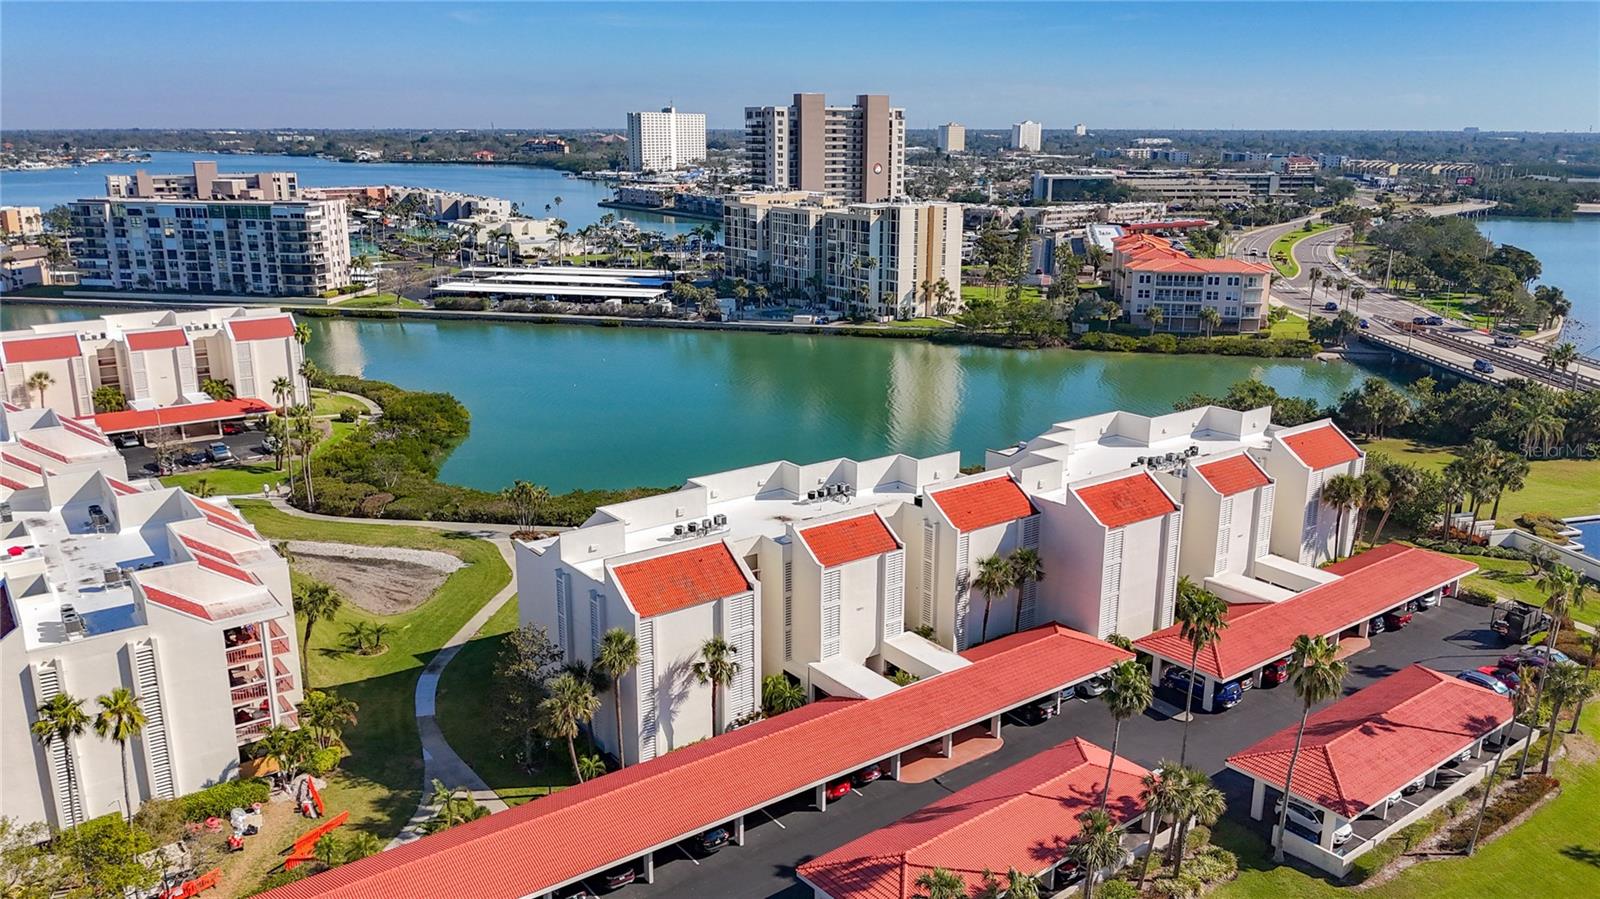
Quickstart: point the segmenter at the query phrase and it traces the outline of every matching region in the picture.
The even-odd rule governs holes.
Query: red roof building
[[[989,642],[965,667],[929,677],[880,698],[868,700],[828,699],[682,748],[534,801],[330,870],[264,894],[271,899],[383,899],[469,895],[477,899],[511,899],[542,894],[726,822],[987,719],[1007,709],[1048,696],[1131,657],[1130,652],[1052,624]]]
[[[189,341],[186,332],[181,328],[174,327],[126,333],[125,338],[128,348],[134,351],[146,351],[177,348],[188,345]]]
[[[956,529],[963,532],[972,531],[1026,517],[1036,512],[1031,502],[1016,482],[1009,477],[994,477],[985,480],[929,492],[928,496],[945,515]]]
[[[800,537],[823,567],[833,567],[899,549],[901,545],[875,511],[855,517],[799,530]]]
[[[294,337],[294,322],[289,315],[226,320],[228,331],[235,341],[273,340]]]
[[[4,363],[8,365],[54,361],[77,358],[84,354],[76,334],[61,335],[20,338],[5,340],[1,346]]]
[[[1224,497],[1231,496],[1270,484],[1270,479],[1257,463],[1246,453],[1239,453],[1216,461],[1196,465],[1195,470],[1211,488]]]
[[[836,899],[912,899],[923,894],[914,885],[920,875],[941,867],[963,877],[970,892],[981,886],[985,870],[1003,873],[1013,868],[1034,876],[1063,862],[1070,842],[1079,832],[1078,814],[1097,805],[1111,763],[1108,811],[1117,822],[1128,823],[1145,812],[1140,800],[1141,780],[1149,771],[1121,756],[1112,765],[1109,751],[1075,737],[959,791],[900,820],[799,866],[796,873],[820,895]]]
[[[639,615],[648,618],[747,592],[752,588],[725,543],[719,542],[617,566],[613,570],[614,577]]]
[[[1329,422],[1312,429],[1282,436],[1281,441],[1309,468],[1316,470],[1324,469],[1354,461],[1363,454],[1333,423]]]
[[[1491,691],[1420,665],[1412,665],[1313,714],[1308,720],[1294,774],[1293,794],[1345,818],[1357,817],[1511,720],[1512,701]],[[1282,789],[1299,727],[1294,724],[1228,758],[1227,767]]]
[[[1094,517],[1109,530],[1168,514],[1178,510],[1177,505],[1148,472],[1141,471],[1117,479],[1071,488]]]
[[[261,399],[247,398],[174,405],[146,411],[130,410],[95,414],[95,423],[102,432],[111,434],[230,420],[252,415],[272,412],[275,408]]]
[[[1217,640],[1200,653],[1197,670],[1215,680],[1228,681],[1251,673],[1269,662],[1289,655],[1294,639],[1303,634],[1333,636],[1423,595],[1446,588],[1479,569],[1474,564],[1417,547],[1389,544],[1352,559],[1339,580],[1313,587],[1279,603],[1234,604],[1228,611],[1228,624]],[[1187,668],[1193,648],[1174,625],[1134,641],[1137,648]],[[1337,565],[1329,572],[1341,574]],[[1376,553],[1375,561],[1363,558]]]

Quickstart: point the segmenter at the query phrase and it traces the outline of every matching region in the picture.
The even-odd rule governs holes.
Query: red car
[[[1507,686],[1510,690],[1517,690],[1521,678],[1515,671],[1493,665],[1485,665],[1479,667],[1477,671],[1494,678]]]
[[[1280,659],[1268,664],[1262,670],[1262,687],[1272,687],[1284,683],[1288,677],[1288,659]]]
[[[827,786],[825,794],[828,801],[841,799],[849,794],[852,788],[851,780],[847,777],[834,782]]]
[[[882,777],[882,771],[879,766],[873,765],[855,772],[851,777],[852,784],[856,787],[863,787],[876,781]]]
[[[235,435],[242,434],[245,430],[242,424],[234,422],[228,422],[221,425],[221,432],[225,435]]]
[[[1386,631],[1396,631],[1402,629],[1412,621],[1413,615],[1410,611],[1395,611],[1387,613],[1383,616],[1384,623]]]

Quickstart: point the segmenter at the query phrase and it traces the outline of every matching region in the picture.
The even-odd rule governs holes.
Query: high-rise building
[[[0,235],[14,235],[24,237],[38,236],[43,230],[42,212],[38,206],[0,206]]]
[[[195,162],[193,176],[137,174],[107,177],[108,197],[82,199],[70,205],[75,232],[82,238],[77,257],[83,287],[211,294],[242,294],[280,296],[315,296],[350,285],[350,249],[345,200],[302,198],[295,173],[217,174],[215,162]]]
[[[745,107],[745,143],[753,183],[772,188],[816,192],[848,201],[877,202],[904,196],[905,110],[891,107],[887,95],[860,95],[851,107],[829,107],[823,94],[796,94],[790,106]]]
[[[629,168],[634,171],[671,171],[706,158],[706,118],[704,113],[681,113],[671,106],[656,112],[631,112],[627,114],[627,136],[629,144]]]
[[[952,122],[938,126],[938,149],[944,153],[956,153],[965,151],[965,126]]]
[[[1014,149],[1031,152],[1039,152],[1042,145],[1042,124],[1029,120],[1013,124],[1011,134],[1010,146]]]
[[[1082,137],[1087,135],[1087,126],[1083,123],[1077,123],[1074,127],[1074,132],[1075,136]]]

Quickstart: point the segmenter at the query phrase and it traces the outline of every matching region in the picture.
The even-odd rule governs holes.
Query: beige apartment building
[[[938,149],[945,154],[965,152],[965,138],[966,130],[963,125],[953,122],[938,126]]]
[[[43,232],[43,224],[41,208],[34,206],[2,206],[0,210],[0,235],[13,235],[25,237],[37,236]]]
[[[282,201],[300,199],[300,192],[297,173],[291,172],[220,173],[215,161],[195,161],[192,174],[150,174],[142,169],[131,175],[109,175],[106,180],[108,197],[136,199],[190,199]]]
[[[943,299],[951,311],[960,304],[961,209],[956,204],[932,202],[845,203],[823,195],[801,192],[740,194],[724,202],[724,238],[730,274],[791,290],[806,291],[826,302],[831,309],[881,316],[934,315],[941,301],[933,287],[943,279],[950,291]]]
[[[905,171],[905,110],[889,106],[888,95],[859,95],[852,107],[828,107],[823,94],[795,94],[791,106],[745,107],[745,144],[753,182],[771,188],[810,191],[855,202],[877,202],[903,196]]]

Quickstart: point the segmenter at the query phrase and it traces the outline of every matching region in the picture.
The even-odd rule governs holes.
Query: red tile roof
[[[215,620],[209,609],[203,605],[181,596],[151,586],[140,584],[147,599],[152,602],[192,616],[206,620]]]
[[[294,336],[294,322],[288,314],[277,316],[225,320],[232,337],[237,341],[250,341],[289,338]]]
[[[816,526],[799,531],[799,535],[823,567],[831,567],[896,550],[901,545],[875,511],[857,517]]]
[[[1271,480],[1248,453],[1240,453],[1220,460],[1197,465],[1196,470],[1203,479],[1222,496],[1230,496],[1267,485]]]
[[[125,337],[129,349],[135,351],[145,351],[167,349],[188,345],[188,337],[182,328],[174,327],[148,331],[126,333]]]
[[[1290,652],[1294,639],[1303,634],[1329,636],[1474,572],[1478,566],[1453,557],[1415,547],[1393,544],[1369,552],[1381,554],[1379,560],[1352,565],[1339,580],[1315,586],[1283,602],[1229,606],[1228,623],[1218,640],[1200,653],[1198,670],[1222,680],[1232,680]],[[1136,647],[1186,665],[1193,650],[1175,625],[1136,640]]]
[[[1024,492],[1010,477],[994,477],[978,482],[965,484],[929,492],[929,497],[959,531],[967,532],[1029,516],[1036,511]]]
[[[829,699],[696,743],[557,793],[271,891],[269,899],[386,899],[470,894],[475,899],[508,899],[539,894],[805,789],[986,718],[998,711],[1054,692],[1132,656],[1118,648],[1054,624],[986,643],[983,656],[969,666],[932,676],[873,700]]]
[[[1305,464],[1314,471],[1350,462],[1360,457],[1361,452],[1332,422],[1295,434],[1280,436],[1281,441]]]
[[[614,567],[613,572],[616,580],[626,593],[628,599],[641,617],[650,617],[743,593],[752,589],[724,542],[719,542]]]
[[[1105,527],[1113,529],[1173,512],[1179,508],[1149,474],[1142,471],[1113,480],[1073,489],[1080,500]]]
[[[1412,665],[1313,714],[1308,720],[1292,786],[1295,794],[1344,817],[1355,817],[1401,789],[1423,773],[1443,763],[1512,717],[1512,701],[1491,691],[1419,665]],[[1294,724],[1230,757],[1227,766],[1282,787],[1299,726]]]
[[[1245,274],[1270,274],[1274,271],[1270,265],[1228,258],[1195,258],[1172,246],[1170,242],[1147,233],[1131,233],[1113,241],[1114,250],[1123,257],[1121,263],[1127,270],[1169,273]]]
[[[964,878],[970,891],[981,886],[984,871],[1004,872],[1012,868],[1031,874],[1040,873],[1066,857],[1068,844],[1079,832],[1078,814],[1098,805],[1111,753],[1081,738],[1073,738],[976,783],[887,826],[799,866],[796,874],[831,899],[909,899],[923,894],[913,884],[919,876],[939,866]],[[1141,780],[1149,771],[1121,756],[1112,765],[1108,812],[1121,823],[1141,815]]]
[[[31,363],[50,361],[80,357],[83,353],[78,338],[75,334],[10,339],[3,342],[3,355],[5,364]]]
[[[274,407],[259,399],[251,398],[238,399],[166,406],[159,409],[146,411],[128,410],[96,414],[94,418],[97,425],[104,433],[115,433],[181,425],[219,421],[272,411]]]

